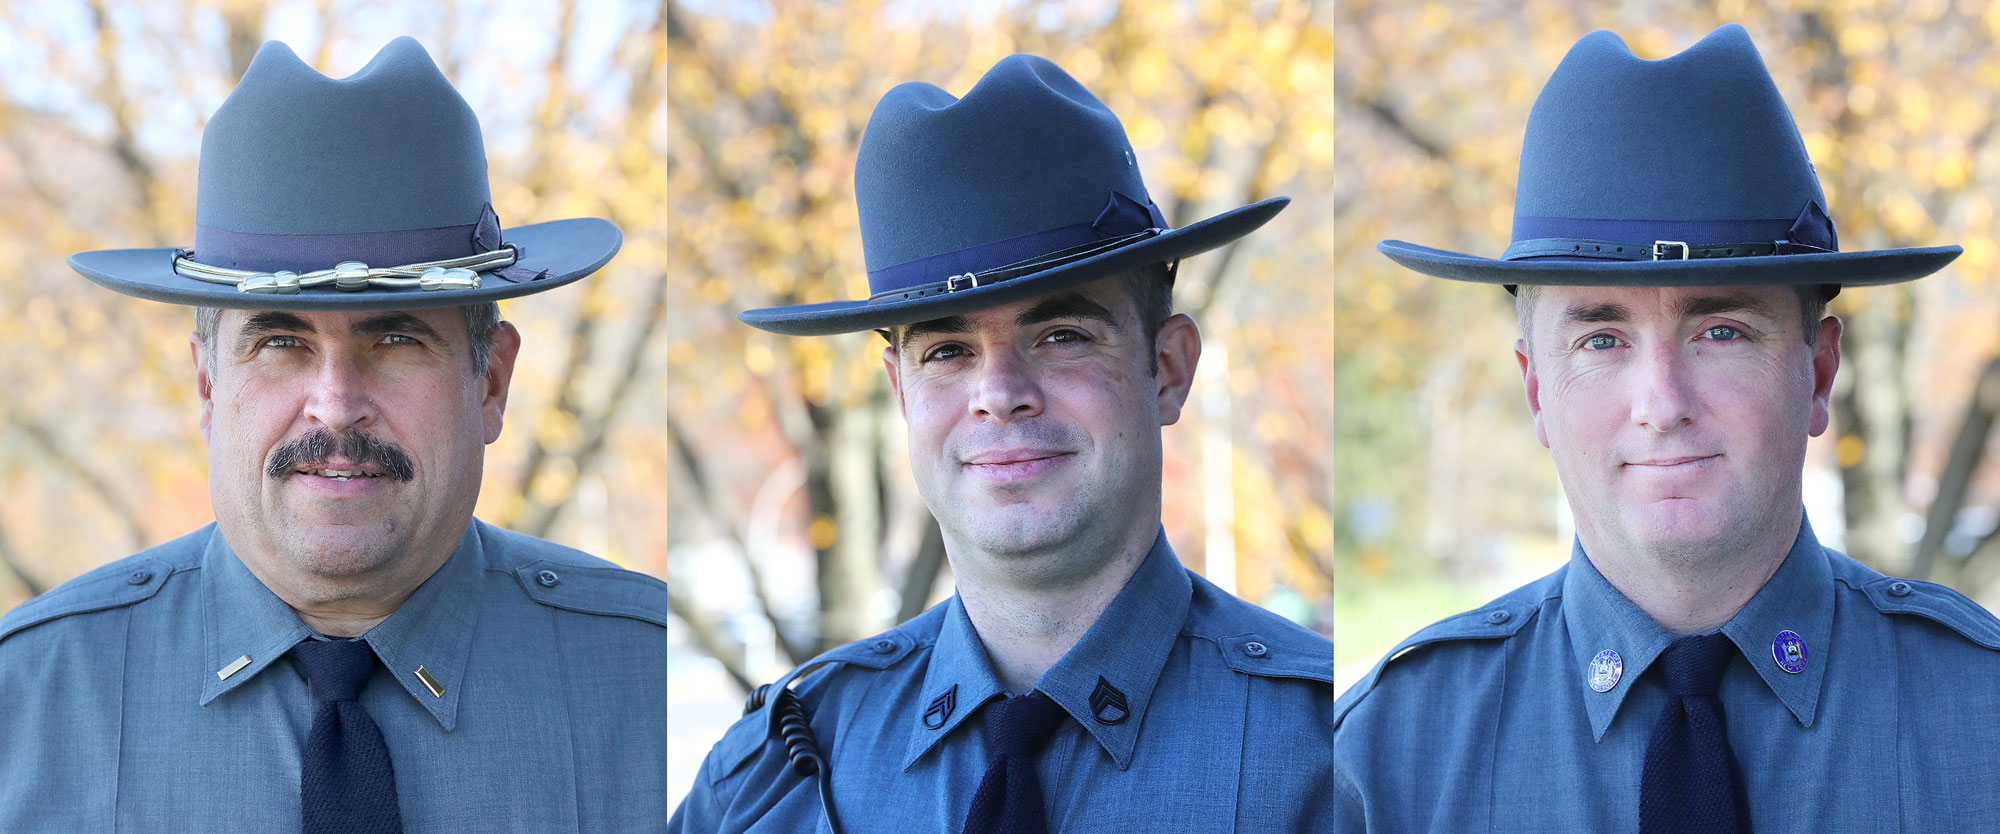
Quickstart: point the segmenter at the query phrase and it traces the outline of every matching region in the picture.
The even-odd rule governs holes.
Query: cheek
[[[1560,369],[1557,374],[1543,376],[1540,391],[1542,418],[1552,446],[1557,446],[1557,438],[1598,439],[1609,437],[1629,413],[1629,403],[1615,370],[1608,368],[1595,368],[1580,372],[1574,369]]]
[[[904,410],[913,453],[924,451],[934,452],[949,433],[958,416],[965,412],[964,397],[954,386],[938,384],[933,381],[915,381],[906,376],[903,392]]]

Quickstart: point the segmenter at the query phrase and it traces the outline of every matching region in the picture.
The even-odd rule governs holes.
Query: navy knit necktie
[[[1066,715],[1060,706],[1038,691],[1024,696],[1010,697],[988,709],[986,728],[989,745],[995,754],[977,789],[963,828],[964,834],[1047,834],[1046,814],[1035,765],[1036,756]]]
[[[1669,695],[1655,723],[1645,757],[1640,800],[1640,834],[1748,834],[1747,808],[1739,791],[1734,757],[1727,740],[1721,705],[1717,693],[1721,674],[1737,650],[1726,635],[1720,633],[1680,638],[1668,647],[1658,661]]]
[[[307,640],[296,645],[292,653],[309,682],[317,706],[304,752],[301,785],[303,834],[402,834],[393,769],[383,735],[358,699],[377,664],[375,655],[365,640]]]

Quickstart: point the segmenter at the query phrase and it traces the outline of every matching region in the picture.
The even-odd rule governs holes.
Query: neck
[[[456,551],[456,546],[429,549],[418,554],[409,554],[364,575],[332,577],[272,569],[272,565],[239,552],[239,558],[253,575],[293,610],[302,622],[325,636],[344,638],[361,636],[396,612]]]
[[[1778,570],[1796,541],[1803,514],[1802,506],[1785,522],[1778,522],[1756,529],[1748,536],[1684,547],[1647,548],[1634,544],[1620,547],[1579,527],[1578,536],[1587,557],[1608,582],[1674,637],[1712,633],[1734,617]]]
[[[1109,559],[1103,547],[1082,548],[1088,552],[1054,552],[998,557],[954,548],[948,536],[946,550],[958,578],[958,596],[1002,682],[1011,694],[1024,694],[1074,646],[1110,605],[1147,556],[1158,533],[1157,519],[1142,537],[1128,534],[1109,548]],[[1047,571],[978,569],[973,564],[989,566],[997,562],[1049,567],[1097,563],[1096,569],[1055,581],[1036,580]]]

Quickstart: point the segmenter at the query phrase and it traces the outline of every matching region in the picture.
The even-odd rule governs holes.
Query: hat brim
[[[1748,257],[1645,261],[1542,259],[1509,261],[1447,251],[1386,239],[1377,244],[1377,250],[1402,266],[1427,275],[1453,280],[1504,285],[1641,286],[1653,287],[1766,285],[1773,284],[1830,284],[1846,286],[1882,285],[1919,279],[1944,268],[1963,251],[1959,246]]]
[[[786,335],[824,335],[878,329],[947,317],[1040,295],[1117,274],[1148,264],[1191,256],[1237,240],[1265,224],[1289,203],[1288,197],[1275,197],[1211,217],[1108,252],[998,283],[898,302],[843,301],[748,310],[737,315],[739,320],[757,328]]]
[[[622,232],[611,222],[595,218],[577,218],[506,228],[502,238],[520,249],[519,269],[547,272],[545,278],[517,283],[493,274],[482,275],[482,285],[475,289],[428,291],[417,288],[371,288],[361,291],[342,291],[330,285],[305,289],[295,294],[246,294],[230,286],[184,277],[172,271],[175,248],[98,250],[75,253],[67,260],[72,269],[97,284],[123,294],[165,303],[218,308],[303,311],[403,310],[482,303],[538,293],[576,281],[604,266],[622,246]]]

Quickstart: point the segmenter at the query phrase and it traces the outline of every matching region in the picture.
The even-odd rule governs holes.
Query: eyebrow
[[[1693,297],[1682,300],[1677,306],[1678,318],[1690,318],[1727,313],[1746,312],[1770,318],[1779,318],[1762,300],[1746,295],[1711,295]]]
[[[1015,326],[1030,326],[1060,319],[1069,318],[1097,321],[1114,331],[1122,332],[1123,328],[1109,309],[1077,292],[1068,292],[1046,298],[1019,313],[1015,318]],[[905,352],[912,342],[924,336],[962,334],[970,331],[970,324],[963,315],[955,315],[912,324],[905,328],[897,345],[898,352]]]
[[[1760,299],[1746,295],[1704,295],[1682,299],[1675,304],[1674,314],[1678,320],[1727,313],[1745,312],[1773,318],[1777,315]],[[1628,321],[1631,316],[1630,308],[1618,303],[1574,304],[1563,311],[1558,326],[1582,323],[1603,323]]]
[[[316,333],[316,328],[307,320],[291,313],[276,311],[266,311],[257,314],[248,319],[239,332],[237,342],[239,352],[244,351],[264,336],[274,333]],[[351,329],[355,333],[378,336],[393,333],[404,333],[435,341],[445,341],[437,331],[416,316],[403,312],[393,312],[369,316],[355,323]]]
[[[962,334],[970,329],[964,315],[954,315],[915,323],[904,328],[897,346],[898,352],[906,352],[910,344],[917,339],[925,336],[937,334]]]
[[[1115,331],[1124,330],[1106,307],[1076,292],[1069,292],[1047,298],[1017,315],[1016,324],[1020,326],[1033,325],[1064,318],[1073,318],[1098,321]]]
[[[438,332],[416,316],[401,311],[370,316],[355,323],[352,328],[353,332],[371,335],[384,335],[392,333],[400,333],[412,335],[433,341],[445,341]]]
[[[1630,310],[1623,305],[1614,303],[1572,305],[1564,309],[1557,326],[1565,326],[1577,323],[1602,323],[1627,321],[1630,317]]]
[[[267,311],[258,313],[247,320],[237,335],[237,348],[239,353],[246,351],[259,339],[267,334],[283,332],[293,332],[314,333],[315,329],[310,322],[299,316],[287,312]]]

